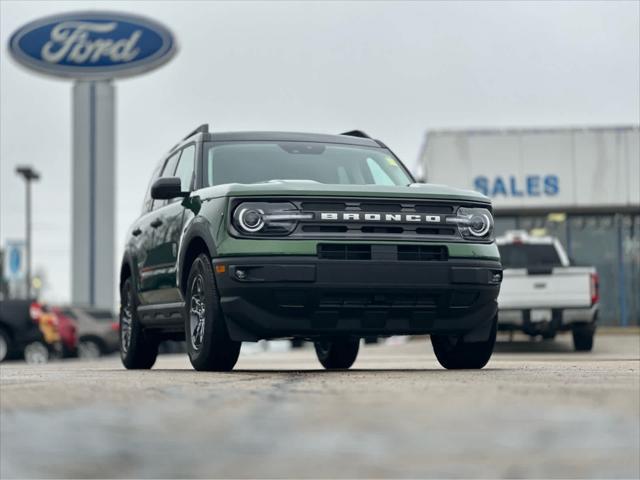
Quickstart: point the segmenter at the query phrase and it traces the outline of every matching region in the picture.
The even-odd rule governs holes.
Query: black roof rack
[[[345,132],[340,134],[340,135],[356,137],[363,138],[372,139],[369,135],[364,132],[360,130],[350,130],[352,131]]]
[[[209,125],[207,124],[202,124],[183,138],[183,141],[198,133],[209,133]]]

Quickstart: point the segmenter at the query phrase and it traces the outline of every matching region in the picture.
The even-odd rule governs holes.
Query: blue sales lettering
[[[556,175],[527,175],[522,178],[514,176],[496,176],[492,178],[485,176],[476,176],[473,182],[474,189],[479,192],[490,197],[529,197],[552,196],[558,195],[560,190],[559,177]]]

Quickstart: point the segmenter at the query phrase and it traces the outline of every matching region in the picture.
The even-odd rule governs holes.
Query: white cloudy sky
[[[34,265],[46,269],[51,283],[47,298],[65,302],[70,292],[70,158],[70,82],[39,76],[20,67],[8,58],[6,47],[10,34],[25,23],[44,15],[90,8],[134,12],[152,17],[171,27],[180,42],[180,52],[172,62],[161,69],[142,76],[117,82],[117,233],[119,256],[125,229],[137,215],[149,173],[157,160],[178,138],[200,123],[209,122],[217,131],[257,129],[330,132],[360,128],[385,140],[407,164],[415,163],[424,133],[428,128],[461,127],[595,125],[640,123],[640,2],[453,2],[373,3],[204,2],[4,2],[0,2],[0,243],[23,236],[24,220],[23,184],[13,173],[16,163],[32,163],[44,176],[35,189],[34,236]]]

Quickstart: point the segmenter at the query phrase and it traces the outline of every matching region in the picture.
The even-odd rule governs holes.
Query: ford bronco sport
[[[128,232],[120,276],[121,305],[120,320],[121,359],[126,368],[151,368],[155,361],[160,340],[185,339],[191,363],[196,370],[231,370],[237,361],[242,341],[282,338],[313,340],[319,362],[327,369],[347,369],[355,362],[361,337],[429,334],[437,359],[446,368],[482,368],[489,360],[495,343],[497,298],[503,273],[494,239],[490,199],[478,193],[439,185],[419,184],[389,148],[358,130],[338,135],[263,132],[211,133],[204,124],[171,149],[154,170],[141,215]]]

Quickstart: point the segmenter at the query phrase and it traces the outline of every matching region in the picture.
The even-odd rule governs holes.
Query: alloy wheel
[[[204,337],[204,330],[206,314],[206,306],[203,283],[204,285],[202,275],[197,275],[194,279],[191,286],[190,303],[190,309],[189,313],[190,317],[190,336],[192,347],[197,351],[202,345]]]
[[[120,326],[121,346],[124,353],[127,353],[130,347],[132,330],[132,294],[130,286],[124,295],[121,310],[121,322]]]

